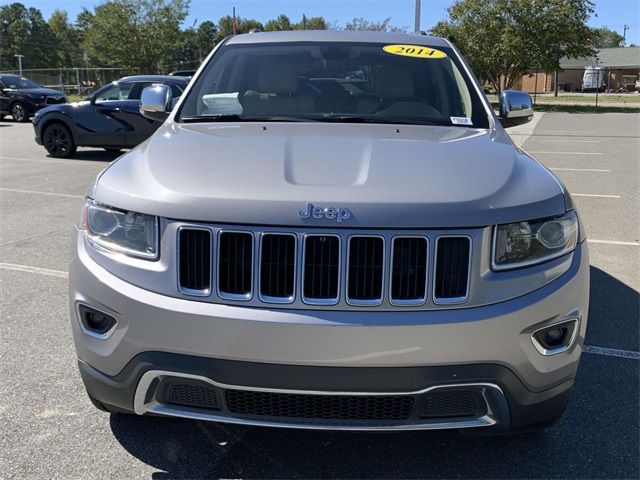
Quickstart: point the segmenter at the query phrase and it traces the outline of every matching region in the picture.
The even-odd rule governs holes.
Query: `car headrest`
[[[414,96],[415,90],[415,82],[413,77],[410,72],[404,69],[394,68],[385,68],[375,73],[375,96],[382,98],[410,98]]]
[[[277,94],[292,93],[298,91],[298,80],[295,71],[294,65],[287,63],[274,63],[264,65],[260,68],[258,76],[258,90],[262,93],[273,93]]]

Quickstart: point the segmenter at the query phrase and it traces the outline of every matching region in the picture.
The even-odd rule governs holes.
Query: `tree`
[[[624,41],[624,37],[617,32],[608,28],[609,27],[604,26],[599,28],[591,28],[592,39],[592,43],[594,47],[599,48],[607,48],[618,47]]]
[[[40,10],[35,8],[26,8],[22,3],[14,3],[0,6],[0,67],[6,69],[17,69],[15,54],[24,55],[23,62],[23,68],[43,68],[55,66],[56,56],[53,48],[55,40],[50,28],[44,19]]]
[[[296,29],[317,30],[328,30],[328,25],[324,18],[320,16],[307,18],[306,17],[306,21],[302,20],[296,25]]]
[[[367,20],[363,17],[357,17],[345,25],[345,30],[360,31],[373,31],[392,32],[407,33],[407,27],[398,27],[390,25],[391,17],[389,17],[381,21],[375,22]]]
[[[80,35],[78,31],[68,20],[68,15],[66,11],[56,9],[49,19],[48,23],[55,40],[57,66],[64,67],[72,67],[81,65],[82,57],[82,51],[80,45]]]
[[[487,81],[497,91],[512,88],[521,77],[533,69],[540,69],[548,73],[558,70],[560,57],[583,57],[593,53],[590,42],[591,32],[586,23],[593,11],[592,0],[457,0],[448,10],[449,19],[436,25],[430,33],[448,38],[459,48],[479,77]]]
[[[95,7],[93,13],[82,12],[78,22],[83,24],[83,45],[95,64],[106,66],[134,67],[142,73],[150,73],[167,69],[181,45],[180,39],[181,35],[180,26],[187,15],[188,2],[184,0],[110,0]]]
[[[292,30],[293,28],[292,24],[288,16],[284,14],[280,14],[275,20],[270,20],[266,23],[264,27],[264,31],[283,31]]]

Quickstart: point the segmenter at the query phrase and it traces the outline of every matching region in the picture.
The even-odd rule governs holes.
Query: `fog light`
[[[563,352],[569,349],[577,333],[577,329],[578,319],[573,319],[569,320],[536,330],[531,336],[532,342],[536,349],[543,355],[552,355]]]
[[[103,312],[88,306],[80,304],[78,307],[80,318],[80,322],[86,334],[103,339],[108,337],[113,330],[117,322],[115,318]]]

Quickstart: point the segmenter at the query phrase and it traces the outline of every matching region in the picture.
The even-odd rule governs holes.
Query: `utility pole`
[[[232,34],[235,35],[237,34],[236,18],[235,7],[234,5],[233,9],[232,26]]]
[[[420,28],[421,6],[421,0],[415,0],[415,15],[414,32],[418,34],[420,33]]]
[[[15,54],[14,57],[18,58],[19,69],[19,73],[21,77],[22,75],[22,58],[24,58],[24,55],[20,54]]]
[[[630,28],[627,24],[623,25],[623,46],[626,46],[626,31],[630,29]]]

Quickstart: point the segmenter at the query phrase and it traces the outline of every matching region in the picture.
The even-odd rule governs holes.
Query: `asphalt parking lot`
[[[220,425],[212,423],[101,413],[90,404],[78,375],[68,318],[66,270],[71,228],[88,184],[115,156],[99,150],[80,149],[77,158],[66,160],[48,158],[44,149],[34,143],[32,125],[0,121],[0,477],[123,478],[201,478],[205,477],[304,478],[639,478],[640,392],[639,377],[640,273],[640,114],[585,114],[547,113],[537,117],[534,128],[513,135],[519,144],[563,178],[578,205],[589,237],[591,264],[591,308],[585,349],[572,401],[559,424],[536,436],[482,438],[466,437],[454,431],[375,434],[301,431]]]

